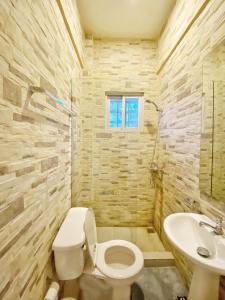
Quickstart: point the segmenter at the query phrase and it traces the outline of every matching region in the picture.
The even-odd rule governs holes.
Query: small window
[[[138,129],[140,126],[140,120],[141,102],[141,98],[138,96],[122,96],[124,97],[118,96],[108,96],[107,101],[107,127],[111,129]]]
[[[111,128],[122,128],[122,98],[111,98],[110,100],[109,121],[110,119],[109,126]]]
[[[138,128],[139,116],[139,103],[138,98],[125,98],[125,128]]]

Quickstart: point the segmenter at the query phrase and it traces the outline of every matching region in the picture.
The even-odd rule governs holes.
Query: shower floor
[[[135,244],[144,252],[151,252],[156,251],[158,252],[165,251],[165,249],[157,233],[148,233],[147,228],[145,227],[97,227],[98,242],[103,242],[114,239],[121,239],[129,241]]]
[[[174,265],[174,258],[171,252],[166,251],[157,233],[156,232],[152,233],[148,233],[147,227],[98,227],[97,230],[98,242],[105,242],[114,239],[121,239],[129,241],[135,244],[142,250],[144,257],[146,267],[155,266],[169,266]]]

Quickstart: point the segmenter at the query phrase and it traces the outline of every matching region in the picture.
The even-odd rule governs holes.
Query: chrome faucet
[[[217,235],[223,235],[223,219],[224,218],[220,217],[216,219],[216,226],[214,226],[206,222],[202,221],[199,222],[199,226],[206,226],[212,228],[214,233]]]

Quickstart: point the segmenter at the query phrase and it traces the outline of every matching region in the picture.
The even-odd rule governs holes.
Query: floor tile
[[[187,296],[187,290],[185,286],[184,282],[179,273],[176,267],[157,267],[155,268],[144,268],[143,272],[139,278],[136,283],[142,291],[145,300],[176,300],[178,296]],[[142,300],[140,292],[135,299],[134,296],[132,300]]]

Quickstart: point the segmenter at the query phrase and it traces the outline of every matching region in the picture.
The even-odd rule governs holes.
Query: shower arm
[[[146,103],[153,104],[157,112],[162,112],[162,109],[160,108],[159,107],[154,101],[150,100],[146,100]]]

